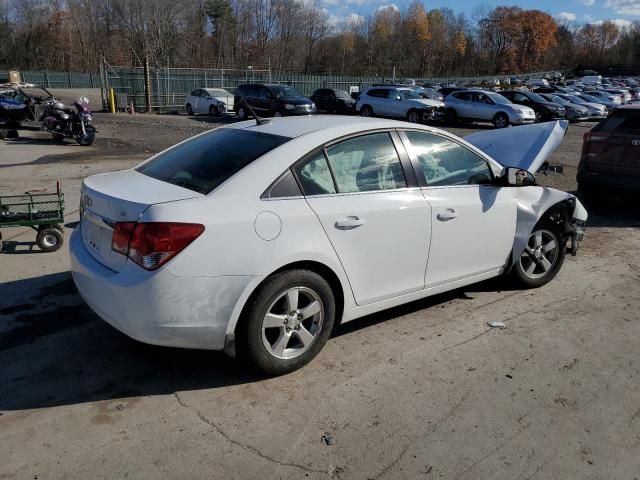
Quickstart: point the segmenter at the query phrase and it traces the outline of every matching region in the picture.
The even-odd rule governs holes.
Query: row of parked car
[[[357,94],[350,94],[343,90],[328,88],[317,89],[308,99],[291,86],[284,84],[254,83],[239,86],[235,95],[223,89],[197,89],[187,96],[186,110],[189,115],[203,113],[215,116],[227,113],[236,115],[243,120],[255,114],[261,117],[303,115],[314,114],[320,111],[335,114],[358,114],[364,117],[378,116],[402,119],[414,123],[425,123],[435,121],[445,121],[450,124],[467,121],[491,122],[496,128],[565,118],[571,121],[600,120],[605,118],[619,106],[640,99],[640,92],[614,84],[590,85],[549,85],[535,88],[531,91],[525,88],[496,91],[488,89],[449,86],[382,84],[374,85]]]

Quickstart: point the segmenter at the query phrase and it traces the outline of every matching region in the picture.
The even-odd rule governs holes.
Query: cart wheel
[[[47,227],[39,229],[36,241],[37,244],[42,251],[49,252],[53,252],[58,250],[62,245],[64,240],[61,232],[55,228],[51,227]]]
[[[2,238],[2,234],[0,232],[0,253],[2,252],[3,244]]]

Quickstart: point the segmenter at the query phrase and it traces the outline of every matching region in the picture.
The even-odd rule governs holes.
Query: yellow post
[[[109,104],[111,114],[116,112],[115,103],[115,93],[113,88],[110,88],[109,91]]]

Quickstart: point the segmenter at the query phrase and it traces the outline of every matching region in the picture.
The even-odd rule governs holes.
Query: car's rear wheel
[[[365,105],[361,108],[361,112],[360,112],[362,117],[372,117],[373,115],[373,110],[370,106],[366,105]]]
[[[275,111],[273,115],[273,116],[278,118],[283,116],[281,112],[279,111]]]
[[[291,372],[302,367],[311,361],[321,350],[327,341],[333,328],[335,313],[335,302],[333,293],[327,281],[317,273],[307,270],[291,270],[276,274],[266,280],[249,302],[244,311],[238,334],[238,354],[248,359],[260,370],[270,375],[279,375]]]
[[[238,115],[239,119],[244,121],[245,120],[247,119],[247,113],[244,107],[240,107],[238,110]]]
[[[408,112],[407,117],[407,121],[411,123],[419,123],[420,119],[420,115],[418,111],[413,109]]]
[[[499,113],[497,114],[496,114],[493,120],[493,124],[495,128],[504,128],[509,126],[509,118],[503,113]]]
[[[531,233],[526,247],[512,269],[512,277],[519,286],[527,288],[535,288],[543,286],[554,278],[559,271],[564,261],[566,251],[565,242],[558,230],[558,226],[549,221],[541,221],[536,225]]]
[[[189,104],[187,104],[186,107],[187,115],[189,116],[193,116],[194,114],[194,112],[191,105]]]
[[[538,111],[535,111],[535,122],[538,123],[542,122],[543,121],[543,117],[542,112]]]

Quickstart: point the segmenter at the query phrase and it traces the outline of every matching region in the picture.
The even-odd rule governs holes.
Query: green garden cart
[[[57,182],[55,193],[45,193],[27,192],[21,195],[0,196],[0,229],[11,227],[30,227],[37,232],[36,242],[41,251],[50,252],[58,250],[64,242],[64,231],[62,225],[64,221],[64,195],[61,189],[61,183]],[[2,236],[0,231],[0,253],[2,250]]]

